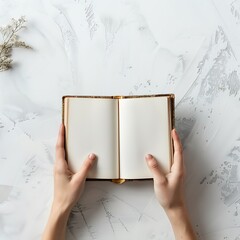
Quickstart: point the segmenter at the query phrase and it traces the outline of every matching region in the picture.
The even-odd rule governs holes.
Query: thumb
[[[157,182],[162,183],[166,182],[166,178],[159,165],[157,161],[151,154],[147,154],[145,157],[147,162],[148,167],[152,173],[153,175],[154,180],[159,181]]]
[[[95,161],[96,157],[96,155],[92,153],[88,155],[88,156],[82,164],[81,168],[80,168],[79,172],[78,172],[75,174],[77,178],[80,178],[82,180],[86,180],[84,179],[88,176],[87,175],[91,169]]]

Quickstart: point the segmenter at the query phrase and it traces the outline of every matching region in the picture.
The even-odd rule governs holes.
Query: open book
[[[169,172],[172,160],[172,156],[173,150],[171,136],[171,130],[174,124],[174,94],[168,94],[166,95],[123,96],[63,96],[63,122],[65,126],[65,138],[66,158],[72,171],[76,172],[80,169],[81,163],[85,160],[89,153],[95,153],[97,157],[97,161],[89,173],[88,178],[95,179],[141,179],[152,178],[152,174],[149,170],[144,156],[149,153],[155,157],[164,171]]]

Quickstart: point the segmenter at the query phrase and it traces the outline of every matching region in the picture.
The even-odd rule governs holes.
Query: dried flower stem
[[[11,58],[12,54],[12,49],[21,47],[24,48],[32,48],[29,46],[24,42],[19,40],[19,36],[17,34],[18,31],[26,27],[25,26],[26,21],[24,17],[23,16],[17,20],[16,21],[13,17],[10,24],[4,27],[0,27],[0,32],[2,36],[2,44],[0,44],[0,72],[3,71],[10,69],[13,66],[11,65],[13,60]]]

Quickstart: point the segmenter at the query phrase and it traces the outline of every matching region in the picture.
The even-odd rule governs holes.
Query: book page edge
[[[67,144],[68,134],[68,116],[69,102],[69,98],[65,96],[63,96],[62,99],[62,124],[64,125],[65,131],[65,135],[64,144],[66,155],[65,153],[66,159],[66,161],[68,161],[67,157],[68,153],[67,155],[68,148]]]

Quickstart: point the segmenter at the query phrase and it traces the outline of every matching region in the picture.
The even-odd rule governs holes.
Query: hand
[[[74,174],[69,168],[66,160],[65,160],[64,137],[64,128],[63,123],[60,127],[58,138],[56,146],[56,158],[54,168],[54,197],[52,207],[49,218],[47,224],[43,233],[42,240],[64,240],[65,238],[66,228],[69,215],[72,207],[75,205],[83,191],[86,177],[94,162],[95,158],[95,154],[90,154],[87,158],[83,163],[79,171]]]
[[[184,168],[183,161],[182,148],[181,143],[175,129],[173,129],[171,133],[172,133],[172,137],[174,145],[174,156],[173,163],[171,167],[170,173],[165,175],[162,171],[156,160],[152,155],[148,154],[146,158],[148,165],[153,174],[154,180],[154,188],[156,196],[159,202],[165,210],[183,206],[184,204],[183,184],[184,176]]]
[[[183,188],[185,171],[184,170],[182,147],[180,140],[174,128],[171,133],[173,141],[174,147],[174,156],[173,163],[171,167],[170,173],[164,174],[158,163],[154,157],[150,154],[146,155],[147,164],[153,175],[154,181],[154,189],[157,199],[164,209],[172,225],[176,240],[182,240],[180,239],[189,240],[195,240],[196,236],[191,225],[188,215],[187,209],[185,205],[184,192]]]
[[[60,127],[58,138],[56,146],[56,157],[54,169],[54,199],[53,204],[64,210],[70,211],[71,209],[76,203],[80,197],[83,191],[86,177],[94,162],[95,158],[95,154],[89,154],[85,161],[83,163],[79,171],[74,174],[69,168],[66,160],[65,160],[64,137],[64,127],[63,123]]]

